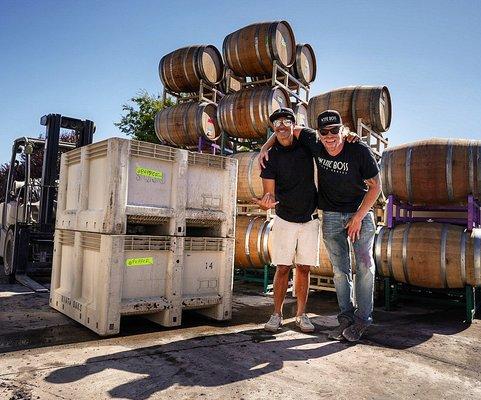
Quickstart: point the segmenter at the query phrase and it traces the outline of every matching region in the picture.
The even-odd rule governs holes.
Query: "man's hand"
[[[356,213],[351,218],[346,225],[347,233],[347,234],[353,243],[360,238],[360,233],[362,226],[362,222],[363,218]]]
[[[275,200],[275,196],[268,192],[260,199],[256,198],[252,198],[253,202],[259,205],[260,208],[264,210],[268,210],[275,207],[279,202]]]
[[[261,150],[258,157],[258,162],[260,166],[262,169],[265,168],[265,161],[268,161],[269,157],[268,158],[268,153],[269,149],[267,149],[261,148]]]
[[[360,141],[360,137],[354,132],[350,132],[351,131],[343,133],[343,135],[346,141],[350,143],[356,143]]]

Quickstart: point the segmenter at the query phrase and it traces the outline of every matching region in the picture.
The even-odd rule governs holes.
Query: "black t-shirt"
[[[314,167],[311,152],[305,147],[300,145],[295,137],[291,146],[285,147],[276,141],[272,148],[269,151],[269,160],[265,163],[265,167],[262,171],[260,177],[275,180],[275,198],[279,202],[276,206],[276,215],[285,220],[290,222],[303,223],[309,221],[313,213],[317,207],[317,192],[314,181]]]
[[[317,166],[318,174],[318,203],[319,209],[327,211],[348,212],[356,212],[360,205],[368,189],[364,180],[372,178],[378,174],[379,168],[372,152],[368,145],[361,141],[354,143],[345,142],[342,151],[336,156],[330,156],[322,144],[317,138],[316,132],[311,129],[303,129],[300,134],[299,139],[299,143],[308,148],[314,157]]]

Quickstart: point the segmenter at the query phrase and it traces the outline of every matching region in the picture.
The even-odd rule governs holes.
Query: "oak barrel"
[[[312,127],[317,127],[317,116],[322,112],[328,109],[337,110],[341,115],[344,125],[348,126],[351,131],[357,131],[357,119],[362,118],[364,124],[370,126],[375,131],[381,133],[389,129],[391,121],[391,102],[389,90],[386,86],[351,86],[338,89],[313,97],[309,100],[308,109],[309,121]]]
[[[392,229],[383,226],[377,234],[375,244],[375,255],[378,274],[385,277],[390,277],[397,281],[420,287],[433,288],[462,288],[468,284],[474,286],[481,286],[481,229],[475,229],[471,232],[467,231],[464,227],[450,224],[430,223],[415,223],[401,224]]]
[[[189,92],[198,92],[200,87],[200,79],[211,86],[218,83],[223,79],[224,67],[221,54],[215,46],[209,45],[198,45],[185,47],[174,51],[162,57],[159,63],[159,75],[162,82],[166,89],[176,93]]]
[[[261,268],[265,265],[270,263],[270,259],[268,245],[269,234],[272,226],[273,220],[269,221],[264,217],[260,216],[237,216],[236,221],[235,248],[234,264],[236,268]]]
[[[283,89],[278,87],[258,86],[243,89],[237,92],[225,95],[219,102],[218,109],[218,121],[221,129],[232,137],[252,139],[259,138],[265,138],[269,127],[269,117],[272,112],[282,107],[290,107],[291,103],[288,93]]]
[[[295,103],[292,108],[296,116],[296,125],[300,126],[309,127],[308,119],[307,108],[303,103]]]
[[[226,36],[223,42],[223,51],[224,59],[228,67],[233,71],[235,75],[242,77],[249,77],[268,76],[272,74],[274,59],[282,67],[288,68],[294,63],[296,54],[294,34],[291,27],[287,21],[276,21],[274,22],[255,23],[240,29]]]
[[[308,85],[316,79],[317,66],[316,59],[314,51],[309,44],[296,44],[296,55],[294,64],[291,66],[290,71],[292,75],[305,85]]]
[[[158,139],[171,145],[182,146],[197,146],[200,136],[211,141],[215,141],[220,135],[220,129],[217,123],[217,105],[205,102],[186,102],[170,107],[164,108],[157,113],[155,119],[155,131]]]
[[[243,152],[232,155],[232,157],[238,160],[237,200],[246,203],[252,203],[252,197],[261,198],[263,195],[263,189],[262,178],[260,177],[261,169],[258,163],[258,158],[259,152]]]
[[[414,204],[425,205],[442,204],[466,204],[468,195],[473,194],[475,198],[481,198],[481,140],[453,139],[440,139],[434,138],[401,145],[386,149],[383,153],[381,161],[381,177],[384,195],[394,194],[397,199]]]

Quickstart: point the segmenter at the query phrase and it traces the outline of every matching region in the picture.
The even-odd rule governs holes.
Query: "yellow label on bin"
[[[142,167],[137,166],[136,169],[136,173],[137,175],[146,177],[159,180],[163,182],[164,178],[164,174],[162,171],[158,171]]]
[[[144,266],[149,265],[153,265],[154,259],[153,261],[153,257],[146,257],[144,258],[131,258],[126,260],[126,266],[129,267]]]

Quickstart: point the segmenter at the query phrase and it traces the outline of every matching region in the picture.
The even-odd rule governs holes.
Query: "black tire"
[[[14,233],[13,229],[9,229],[6,236],[4,250],[3,258],[4,264],[4,271],[5,275],[10,277],[14,276],[15,271],[13,269],[13,265],[14,243]]]

